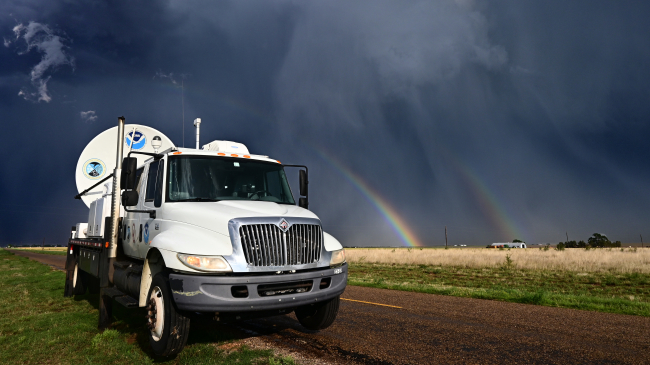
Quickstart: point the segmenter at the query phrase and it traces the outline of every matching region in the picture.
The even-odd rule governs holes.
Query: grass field
[[[74,298],[63,298],[64,273],[0,249],[0,364],[149,364],[153,363],[176,364],[293,364],[293,359],[277,357],[269,350],[257,350],[237,345],[239,339],[218,326],[198,323],[194,324],[185,350],[174,359],[166,361],[153,358],[150,352],[144,322],[144,311],[140,309],[133,310],[123,308],[118,304],[114,304],[113,313],[116,319],[111,329],[101,332],[97,330],[98,312],[97,295],[78,296]]]
[[[645,316],[650,316],[650,279],[647,274],[650,250],[611,250],[551,251],[541,251],[537,249],[516,250],[474,249],[345,249],[349,265],[349,284],[363,286],[524,303]]]

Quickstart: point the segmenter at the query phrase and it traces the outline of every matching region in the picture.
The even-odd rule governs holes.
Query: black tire
[[[72,285],[72,290],[74,295],[82,295],[86,293],[86,284],[88,275],[78,267],[78,262],[74,268],[73,274]]]
[[[148,294],[147,317],[147,325],[149,329],[149,341],[155,355],[163,357],[169,357],[178,354],[184,347],[188,338],[190,323],[190,319],[186,316],[178,311],[173,300],[171,291],[169,287],[168,277],[166,273],[158,273],[153,280]],[[159,309],[162,304],[162,311]]]
[[[329,327],[335,320],[339,309],[340,297],[338,296],[326,302],[312,304],[296,308],[295,312],[296,316],[303,327],[312,330],[320,330]]]

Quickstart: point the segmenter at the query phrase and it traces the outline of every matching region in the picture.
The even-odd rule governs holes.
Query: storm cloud
[[[155,1],[119,4],[33,1],[28,3],[8,1],[6,14],[0,17],[0,30],[5,40],[0,73],[0,107],[10,122],[0,141],[21,156],[4,161],[0,188],[3,198],[0,243],[36,242],[44,237],[63,243],[69,225],[85,220],[85,205],[70,198],[76,193],[73,175],[79,152],[96,134],[115,125],[117,116],[161,130],[178,145],[191,145],[192,119],[202,117],[202,141],[229,139],[244,142],[253,153],[267,154],[284,162],[309,164],[311,205],[326,227],[346,245],[443,245],[446,226],[451,244],[485,244],[517,238],[533,243],[587,238],[594,232],[606,232],[611,239],[634,243],[647,227],[645,210],[650,202],[647,140],[650,114],[650,49],[647,44],[650,27],[644,16],[650,6],[642,3],[477,1],[267,1],[263,2]]]

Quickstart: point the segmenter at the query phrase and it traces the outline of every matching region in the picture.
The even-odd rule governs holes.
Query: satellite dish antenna
[[[82,192],[112,173],[115,168],[117,149],[117,126],[101,133],[91,140],[80,155],[75,172],[75,176],[78,192]],[[125,136],[124,156],[130,151],[157,153],[161,150],[165,150],[175,146],[169,138],[154,128],[135,124],[129,124],[124,126]],[[103,184],[96,187],[81,197],[84,203],[89,207],[92,202],[103,195],[104,189]],[[132,156],[137,158],[138,166],[151,157],[146,155],[132,154]]]
[[[157,153],[160,148],[162,144],[162,140],[160,136],[154,136],[152,140],[152,147],[154,148],[154,152]]]

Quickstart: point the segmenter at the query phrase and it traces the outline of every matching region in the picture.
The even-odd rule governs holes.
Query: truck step
[[[111,298],[113,298],[121,296],[125,296],[126,294],[114,287],[109,287],[105,288],[102,288],[102,295],[107,296]]]
[[[125,295],[126,296],[114,297],[115,301],[128,308],[133,308],[138,307],[138,303],[139,304],[137,300],[129,296]]]

